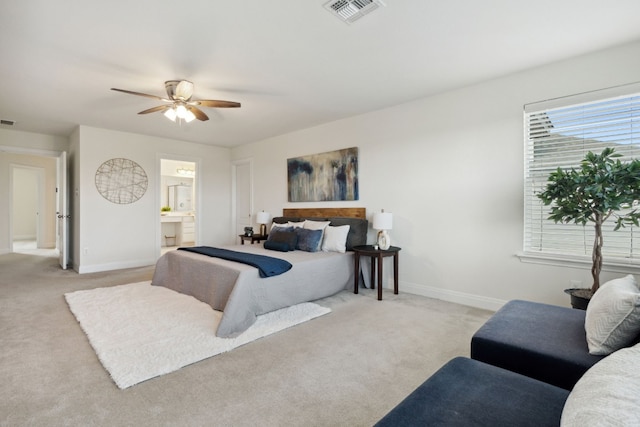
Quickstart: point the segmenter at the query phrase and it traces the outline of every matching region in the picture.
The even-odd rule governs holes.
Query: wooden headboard
[[[332,217],[355,218],[366,219],[366,208],[352,207],[354,208],[283,208],[283,217],[306,218],[311,218]]]

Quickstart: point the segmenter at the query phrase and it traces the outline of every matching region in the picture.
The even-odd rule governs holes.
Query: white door
[[[68,259],[68,228],[70,215],[68,208],[67,185],[67,169],[66,152],[62,152],[58,158],[57,167],[57,199],[57,218],[58,224],[57,245],[59,252],[59,262],[62,269],[67,269]]]
[[[251,183],[251,164],[248,160],[247,162],[240,162],[235,164],[235,172],[234,176],[235,186],[235,211],[236,235],[244,234],[244,228],[252,225],[252,212]]]

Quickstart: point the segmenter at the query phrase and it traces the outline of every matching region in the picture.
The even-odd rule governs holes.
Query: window
[[[547,219],[551,206],[544,206],[537,196],[546,186],[548,175],[559,167],[564,168],[578,167],[588,150],[598,154],[606,147],[614,147],[616,152],[623,155],[622,160],[640,157],[640,85],[634,85],[635,94],[605,97],[611,93],[593,93],[538,103],[525,106],[525,184],[524,253],[522,258],[542,259],[590,264],[594,237],[593,225],[557,224]],[[614,231],[615,221],[607,221],[603,227],[604,246],[603,255],[605,265],[640,265],[640,229],[630,226]],[[629,93],[630,87],[616,88],[616,91],[625,90]]]

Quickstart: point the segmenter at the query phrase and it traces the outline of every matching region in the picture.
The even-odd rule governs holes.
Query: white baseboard
[[[78,265],[74,263],[73,266],[74,270],[80,274],[102,272],[107,271],[141,267],[155,265],[156,261],[155,259],[150,259],[148,260],[138,260],[123,262],[117,262],[101,264],[87,265]]]
[[[489,310],[496,311],[508,301],[483,296],[477,295],[417,284],[404,282],[399,282],[399,291],[455,303],[468,306]]]
[[[13,236],[13,240],[17,240],[20,241],[24,240],[28,241],[32,241],[36,240],[37,236],[34,234],[19,234]]]

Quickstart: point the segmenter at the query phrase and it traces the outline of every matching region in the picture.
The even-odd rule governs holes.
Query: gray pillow
[[[601,360],[586,372],[576,384],[568,397],[562,412],[561,427],[618,426],[640,426],[640,370],[638,366],[640,362],[640,344],[633,347],[622,349]]]
[[[633,344],[640,333],[640,291],[633,276],[628,276],[605,283],[593,296],[587,307],[585,319],[585,328],[589,352],[594,355],[607,355],[619,349]]]
[[[266,243],[275,243],[282,244],[286,245],[287,251],[292,251],[296,249],[298,238],[292,227],[282,228],[278,227],[273,229],[269,235]],[[278,245],[279,247],[283,247],[282,245]],[[274,249],[271,247],[267,249]]]

